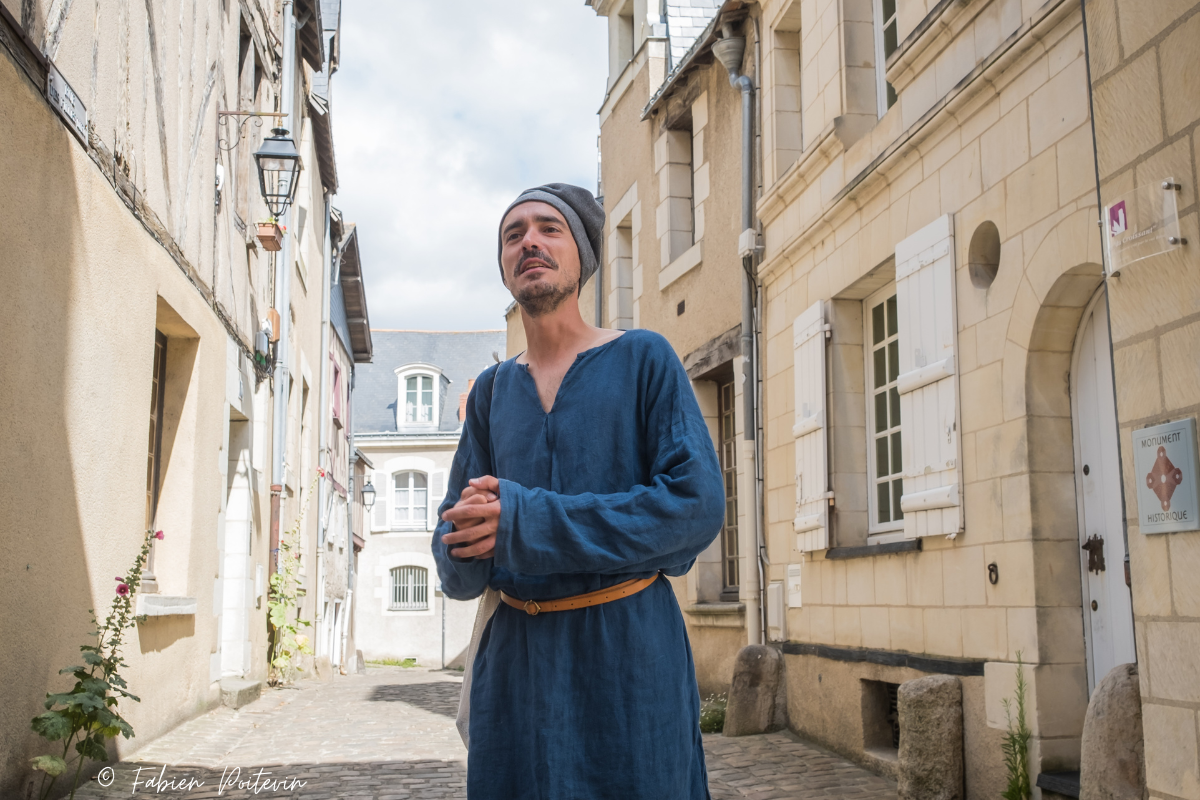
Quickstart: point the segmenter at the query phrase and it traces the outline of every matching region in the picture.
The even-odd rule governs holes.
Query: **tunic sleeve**
[[[492,388],[497,367],[493,366],[480,375],[468,396],[463,429],[448,479],[447,494],[438,507],[438,517],[454,505],[471,478],[492,473],[492,462],[489,446],[489,413]],[[439,521],[433,534],[432,549],[445,596],[458,600],[468,600],[480,596],[487,587],[494,559],[459,559],[452,554],[452,548],[441,541],[441,537],[454,529],[451,522]]]
[[[648,482],[621,493],[567,495],[500,479],[501,512],[494,556],[496,566],[529,575],[564,573],[615,573],[661,570],[670,575],[682,575],[719,533],[724,515],[724,488],[715,449],[686,373],[670,346],[664,341],[648,355],[635,394],[643,405],[645,427],[641,436],[630,431],[630,441],[612,443],[621,458],[642,459],[650,465]],[[575,435],[586,438],[589,432],[582,430]]]

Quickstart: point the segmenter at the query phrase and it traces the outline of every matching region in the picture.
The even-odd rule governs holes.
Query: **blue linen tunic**
[[[438,524],[432,547],[446,596],[463,600],[478,597],[488,585],[516,598],[542,600],[572,596],[658,573],[683,576],[721,529],[725,494],[715,450],[686,373],[668,342],[656,333],[636,329],[579,355],[564,377],[550,413],[543,412],[532,375],[513,359],[484,370],[468,398],[463,431],[439,514],[452,506],[470,478],[489,474],[499,478],[501,511],[493,559],[458,560],[440,540],[452,524]],[[691,652],[682,616],[669,582],[661,578],[640,593],[602,605],[532,616],[502,603],[482,635],[472,677],[468,790],[470,800],[706,800],[709,796],[699,723],[699,698]]]

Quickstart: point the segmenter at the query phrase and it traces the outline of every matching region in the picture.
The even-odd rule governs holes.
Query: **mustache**
[[[526,262],[533,259],[537,259],[544,262],[553,269],[558,270],[559,266],[555,260],[548,254],[540,250],[536,249],[523,254],[515,269],[514,276],[518,276],[524,272]]]

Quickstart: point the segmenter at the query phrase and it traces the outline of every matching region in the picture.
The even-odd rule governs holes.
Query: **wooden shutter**
[[[433,530],[439,522],[438,509],[445,498],[446,490],[446,470],[432,470],[429,474],[428,509],[428,529]]]
[[[826,323],[824,302],[819,300],[794,320],[794,340],[795,422],[794,426],[796,477],[796,512],[794,523],[798,549],[803,552],[828,548],[829,504],[830,497],[827,465],[826,410],[826,342],[828,327]]]
[[[937,535],[955,536],[962,529],[961,468],[956,357],[957,341],[953,228],[951,216],[945,215],[898,244],[896,250],[897,299],[899,330],[899,366],[898,389],[900,393],[902,434],[904,531],[907,538]]]
[[[390,477],[387,473],[377,470],[373,474],[373,483],[375,490],[375,502],[372,511],[371,531],[385,531],[390,529],[390,517],[389,513],[393,492],[393,488]]]

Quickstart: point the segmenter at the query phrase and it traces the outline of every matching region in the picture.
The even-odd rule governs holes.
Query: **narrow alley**
[[[91,800],[152,797],[185,800],[264,797],[315,800],[362,797],[374,800],[438,800],[465,797],[465,752],[453,725],[461,679],[457,674],[419,668],[370,667],[365,676],[351,676],[330,682],[300,681],[295,688],[266,690],[259,700],[236,711],[224,706],[184,724],[82,787],[76,797]],[[896,785],[785,732],[737,738],[705,735],[712,800],[853,798],[894,800]],[[386,704],[387,713],[380,713],[378,703]]]

